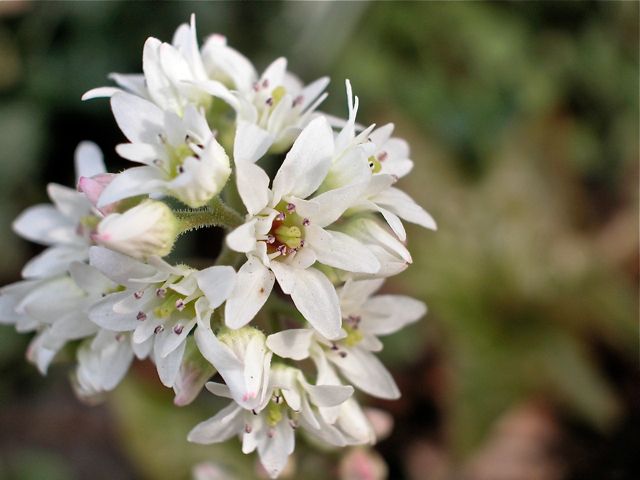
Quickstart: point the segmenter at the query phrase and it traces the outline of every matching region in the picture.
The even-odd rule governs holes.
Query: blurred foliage
[[[0,6],[0,235],[3,248],[0,276],[7,282],[17,280],[20,266],[36,250],[10,233],[10,221],[24,207],[45,200],[45,182],[72,183],[72,152],[79,140],[95,140],[103,149],[113,171],[125,165],[112,148],[122,140],[105,101],[79,102],[82,92],[105,83],[108,71],[135,72],[141,69],[141,46],[149,34],[168,41],[177,25],[195,11],[201,38],[211,32],[222,32],[262,70],[276,55],[288,56],[292,70],[308,81],[328,73],[333,81],[325,110],[335,115],[346,115],[343,78],[350,78],[361,101],[361,123],[396,121],[396,134],[409,139],[416,168],[403,185],[440,223],[437,234],[408,228],[414,266],[385,288],[423,298],[431,309],[424,322],[388,339],[382,356],[400,372],[410,366],[422,368],[426,350],[436,356],[445,373],[442,383],[419,386],[437,402],[444,442],[453,453],[463,458],[483,441],[495,419],[515,404],[532,399],[550,404],[560,413],[604,434],[630,414],[621,374],[607,370],[602,351],[631,373],[637,371],[638,253],[638,4],[634,2],[566,2],[264,3],[134,2],[48,3],[2,2]],[[186,478],[191,464],[208,458],[221,462],[244,479],[252,475],[253,462],[238,453],[237,445],[202,447],[186,444],[186,431],[218,409],[212,398],[200,399],[193,409],[176,409],[168,395],[129,380],[111,398],[125,451],[145,478]],[[22,360],[24,339],[2,329],[0,367],[10,373]],[[296,462],[302,472],[327,473],[327,463],[302,451]],[[9,401],[15,380],[7,373],[0,385],[2,397]],[[208,248],[220,238],[204,235],[197,244]],[[404,467],[392,464],[391,478],[402,478]],[[52,472],[60,468],[51,457]]]

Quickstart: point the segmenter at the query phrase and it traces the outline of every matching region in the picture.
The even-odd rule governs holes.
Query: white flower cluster
[[[23,281],[1,288],[0,322],[14,324],[20,332],[36,332],[27,356],[44,374],[57,353],[66,348],[77,362],[72,381],[79,396],[93,400],[118,385],[135,357],[154,361],[161,383],[174,389],[178,406],[190,403],[204,386],[213,394],[231,399],[229,405],[190,431],[189,441],[208,444],[240,435],[244,454],[257,450],[262,465],[273,479],[281,473],[294,449],[296,427],[332,446],[374,443],[375,433],[354,395],[354,388],[380,398],[395,399],[401,395],[391,375],[374,354],[383,348],[378,336],[389,335],[425,315],[425,304],[401,295],[375,295],[386,278],[402,271],[411,263],[403,220],[435,230],[432,217],[394,184],[412,169],[407,142],[392,136],[393,126],[361,128],[356,123],[358,100],[347,81],[348,119],[339,122],[317,111],[329,79],[323,78],[305,86],[288,71],[285,58],[276,59],[260,76],[251,63],[216,34],[198,48],[194,19],[178,28],[171,44],[149,37],[143,49],[143,75],[111,75],[117,86],[92,89],[83,98],[109,97],[115,120],[129,142],[116,146],[119,156],[142,165],[114,174],[106,173],[100,150],[86,141],[76,150],[77,190],[53,184],[47,189],[53,204],[29,207],[14,223],[16,233],[48,247],[23,267]],[[164,262],[179,235],[204,225],[229,229],[224,250],[213,265],[203,270]],[[270,178],[263,164],[279,160],[278,171]],[[217,371],[224,383],[207,382]]]

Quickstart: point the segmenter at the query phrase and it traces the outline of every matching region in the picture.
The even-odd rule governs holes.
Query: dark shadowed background
[[[10,222],[25,207],[46,200],[46,182],[73,183],[73,151],[80,140],[93,140],[103,148],[111,172],[125,166],[113,149],[123,139],[104,100],[79,101],[87,89],[107,84],[108,72],[141,72],[142,44],[151,35],[170,42],[174,29],[195,11],[200,40],[215,31],[223,34],[261,70],[279,55],[288,56],[290,69],[307,81],[329,73],[332,81],[323,111],[345,116],[344,78],[350,78],[361,101],[360,123],[396,123],[396,134],[410,140],[415,169],[401,185],[439,221],[438,233],[408,228],[414,265],[384,288],[422,298],[431,310],[423,321],[386,340],[383,355],[404,394],[399,402],[368,401],[393,413],[396,430],[376,447],[389,466],[391,479],[550,480],[619,480],[640,478],[640,377],[638,369],[638,2],[408,3],[177,3],[117,2],[61,3],[1,2],[0,15],[0,285],[18,280],[21,265],[40,249],[11,233]],[[207,459],[227,467],[240,478],[251,478],[254,458],[241,455],[237,441],[219,448],[188,445],[185,433],[220,406],[207,394],[186,410],[173,407],[170,393],[161,387],[152,367],[139,363],[103,406],[88,408],[75,399],[66,380],[70,366],[62,359],[44,379],[23,359],[28,337],[0,327],[0,479],[187,479],[192,464]],[[336,478],[336,453],[317,454],[301,445],[295,478]],[[221,239],[214,229],[179,247],[212,259]]]

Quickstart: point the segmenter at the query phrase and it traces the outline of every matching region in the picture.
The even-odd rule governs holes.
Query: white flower
[[[368,186],[361,194],[359,199],[350,206],[347,215],[364,211],[379,212],[402,242],[406,240],[406,232],[401,219],[433,230],[437,228],[433,218],[407,194],[392,186],[400,177],[407,174],[411,169],[413,164],[407,157],[409,153],[408,146],[403,140],[390,137],[394,125],[390,124],[373,131],[373,125],[356,135],[355,119],[358,107],[358,98],[353,96],[350,81],[346,81],[349,117],[346,123],[336,138],[336,154],[331,168],[321,189],[334,189],[351,188],[362,183],[367,176],[371,176]]]
[[[212,34],[207,39],[202,47],[201,54],[203,65],[209,79],[218,81],[232,89],[242,92],[246,92],[252,89],[257,77],[256,70],[250,61],[242,54],[227,45],[227,40],[225,36],[218,34]]]
[[[235,99],[226,87],[217,81],[209,79],[202,61],[198,47],[195,23],[195,15],[192,15],[190,25],[182,24],[175,32],[171,45],[152,37],[148,38],[143,49],[143,74],[133,75],[113,74],[109,76],[122,88],[112,87],[102,87],[90,90],[83,95],[83,100],[111,96],[124,90],[154,103],[161,109],[183,116],[189,107],[200,107],[208,109],[213,101],[212,94],[234,104]]]
[[[270,64],[260,78],[254,78],[251,88],[246,88],[246,84],[239,86],[237,94],[238,105],[231,105],[237,110],[237,122],[245,121],[257,126],[267,133],[272,140],[271,151],[276,152],[282,152],[289,148],[302,129],[309,123],[315,110],[328,95],[323,92],[329,82],[328,77],[322,77],[305,87],[299,79],[286,70],[288,61],[284,58],[279,58]]]
[[[114,389],[122,380],[126,374],[135,355],[139,359],[147,358],[153,346],[151,340],[141,344],[135,344],[130,334],[121,332],[115,333],[101,328],[97,335],[82,343],[77,352],[78,365],[72,378],[74,389],[77,395],[84,400],[91,401],[100,398],[101,394]]]
[[[123,158],[146,165],[128,169],[116,176],[102,192],[98,206],[102,206],[124,198],[154,193],[171,195],[193,208],[203,206],[222,190],[231,172],[228,156],[214,137],[203,114],[192,106],[186,107],[183,119],[170,112],[164,112],[151,102],[127,93],[121,92],[113,95],[111,99],[112,108],[116,121],[125,135],[132,143],[118,145],[117,151]]]
[[[27,358],[34,363],[43,374],[60,349],[69,341],[92,337],[100,333],[100,328],[88,319],[88,311],[98,300],[118,289],[118,285],[105,277],[93,267],[81,262],[73,262],[69,268],[69,275],[62,275],[44,280],[20,282],[3,288],[0,292],[1,323],[13,323],[19,331],[35,331],[39,332],[28,347]]]
[[[96,214],[90,201],[84,194],[67,187],[52,183],[46,188],[54,205],[44,204],[29,207],[13,223],[13,230],[26,239],[48,246],[44,251],[29,261],[23,268],[22,276],[26,278],[42,278],[54,276],[67,271],[70,264],[74,261],[85,261],[88,257],[88,248],[91,243],[90,236],[100,219]],[[83,142],[78,145],[75,154],[76,173],[78,178],[93,176],[105,172],[101,151],[94,143]]]
[[[275,478],[282,472],[295,446],[295,428],[299,425],[305,426],[308,432],[315,435],[333,435],[334,444],[345,445],[344,440],[338,431],[325,425],[324,432],[318,412],[320,407],[334,407],[343,403],[354,393],[351,387],[339,385],[312,385],[307,382],[300,370],[283,365],[274,365],[271,370],[270,383],[272,394],[264,401],[259,410],[247,410],[233,402],[213,417],[199,424],[189,433],[188,440],[192,442],[207,444],[225,441],[235,435],[242,436],[242,450],[246,455],[257,449],[261,463],[271,478]],[[227,386],[210,382],[206,387],[213,393],[220,396],[231,397],[231,393]]]
[[[373,396],[388,399],[398,398],[400,393],[392,377],[384,366],[373,353],[382,350],[383,345],[376,336],[391,334],[416,321],[426,313],[426,306],[420,301],[402,295],[383,295],[371,296],[382,284],[384,280],[378,279],[363,281],[348,281],[339,291],[343,320],[343,329],[346,335],[340,340],[329,341],[311,329],[301,329],[287,330],[270,335],[267,340],[267,346],[279,356],[299,360],[315,355],[325,357],[337,366],[342,375],[357,388]]]
[[[100,247],[93,247],[90,252],[90,263],[119,285],[125,286],[125,290],[110,294],[92,307],[89,313],[90,319],[103,328],[117,332],[133,332],[132,336],[134,344],[141,344],[153,337],[153,357],[160,378],[164,385],[171,387],[175,385],[186,347],[186,338],[199,319],[208,319],[214,309],[222,304],[233,287],[235,274],[232,268],[227,266],[217,266],[198,271],[182,265],[172,266],[156,257],[149,258],[149,264],[144,264],[131,258]]]
[[[201,353],[217,370],[225,381],[231,396],[235,402],[243,408],[251,410],[259,410],[267,398],[268,392],[269,371],[272,354],[265,346],[265,335],[260,331],[254,328],[246,327],[236,330],[224,329],[215,336],[207,323],[199,324],[195,334],[196,341]]]
[[[318,188],[330,166],[333,152],[333,136],[326,120],[321,117],[309,123],[297,139],[274,178],[271,190],[266,173],[254,163],[268,148],[269,143],[250,124],[241,124],[236,135],[235,158],[237,173],[238,190],[248,211],[247,221],[227,236],[227,244],[231,249],[247,254],[248,261],[239,269],[237,285],[226,304],[225,321],[230,328],[238,328],[250,321],[267,299],[276,279],[285,293],[289,294],[298,309],[315,329],[328,338],[337,338],[340,334],[340,312],[335,288],[321,271],[312,266],[315,262],[348,271],[374,274],[380,269],[380,262],[363,244],[346,234],[325,228],[336,221],[359,193],[357,187],[347,191],[329,191],[307,200]]]
[[[169,207],[162,202],[151,200],[146,200],[123,213],[111,213],[101,220],[97,227],[97,231],[92,236],[93,241],[98,244],[139,259],[145,259],[151,256],[165,256],[169,254],[179,233],[179,222]]]

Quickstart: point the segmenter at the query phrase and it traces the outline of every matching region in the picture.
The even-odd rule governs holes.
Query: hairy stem
[[[224,203],[219,197],[215,197],[210,203],[208,207],[195,210],[177,210],[173,212],[181,223],[181,234],[193,230],[206,227],[218,226],[227,229],[232,229],[242,224],[244,220],[241,214]]]

